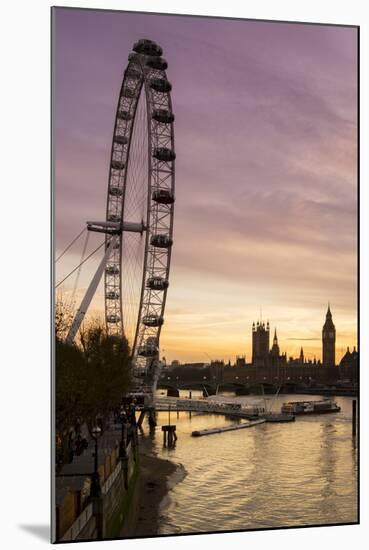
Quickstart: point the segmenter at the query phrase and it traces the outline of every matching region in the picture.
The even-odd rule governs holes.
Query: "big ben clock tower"
[[[332,315],[330,310],[330,306],[328,304],[328,309],[326,315],[326,319],[322,331],[323,358],[323,365],[330,367],[335,366],[335,348],[336,332],[335,327],[332,320]]]

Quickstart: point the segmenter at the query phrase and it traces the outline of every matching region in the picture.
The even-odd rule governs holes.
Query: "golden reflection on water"
[[[351,433],[351,398],[336,398],[341,408],[341,413],[296,418],[296,422],[285,424],[264,424],[245,430],[229,432],[198,438],[190,437],[193,430],[226,425],[235,422],[219,415],[171,413],[171,422],[177,425],[178,440],[175,449],[163,448],[161,425],[168,423],[168,413],[159,413],[154,442],[157,455],[183,465],[187,474],[182,481],[174,485],[170,493],[170,497],[161,511],[161,521],[160,534],[210,531],[357,522],[357,454]],[[275,410],[279,409],[283,401],[308,398],[305,396],[281,396],[274,402]],[[244,402],[255,401],[255,397],[237,398]]]

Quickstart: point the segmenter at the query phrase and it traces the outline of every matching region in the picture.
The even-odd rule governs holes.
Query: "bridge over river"
[[[158,389],[167,391],[169,395],[180,397],[180,390],[185,391],[197,390],[202,391],[204,396],[213,395],[224,392],[231,392],[237,395],[273,395],[277,393],[286,394],[292,394],[296,393],[310,395],[339,396],[357,396],[357,390],[356,386],[352,384],[342,386],[338,383],[332,383],[322,384],[318,383],[312,384],[308,384],[304,382],[288,380],[283,382],[272,383],[268,381],[259,381],[245,382],[236,380],[232,382],[219,382],[206,380],[202,381],[197,380],[189,381],[172,380],[165,378],[161,378],[158,383]]]
[[[357,374],[355,370],[342,366],[329,367],[318,364],[290,365],[261,367],[253,365],[235,366],[225,365],[221,362],[214,362],[208,365],[198,366],[185,365],[163,368],[158,383],[159,388],[173,391],[173,395],[180,390],[202,390],[206,396],[221,392],[234,392],[239,395],[260,394],[275,394],[279,388],[280,393],[298,393],[334,395],[355,395],[357,384]]]

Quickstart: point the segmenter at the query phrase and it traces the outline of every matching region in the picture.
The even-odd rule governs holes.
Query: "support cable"
[[[85,230],[86,232],[86,227],[84,227],[82,231],[77,235],[67,247],[59,256],[55,261],[56,264],[60,258],[61,260],[61,258],[71,247],[79,238],[83,233]]]
[[[73,290],[71,297],[71,304],[73,305],[76,292],[78,285],[80,275],[83,262],[85,256],[89,238],[90,232],[87,232],[87,233],[83,249],[81,256],[80,265],[77,274]]]
[[[104,241],[92,252],[91,252],[89,256],[88,256],[76,267],[61,281],[54,287],[57,288],[67,279],[78,269],[79,269],[81,265],[82,265],[98,251],[105,243],[105,241]]]

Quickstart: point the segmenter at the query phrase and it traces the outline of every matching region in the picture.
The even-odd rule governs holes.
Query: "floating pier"
[[[193,431],[191,435],[195,437],[198,437],[220,433],[248,428],[261,424],[265,423],[267,421],[264,419],[258,419],[260,420],[251,421],[247,423],[241,424],[234,424],[230,426],[198,430]]]
[[[266,422],[271,422],[280,423],[291,422],[295,421],[295,417],[293,414],[275,413],[267,413],[261,417],[265,418]]]
[[[183,399],[172,400],[168,399],[156,399],[156,411],[161,412],[168,411],[185,412],[183,411],[201,413],[219,414],[227,416],[233,416],[242,419],[255,420],[256,413],[254,411],[232,405],[228,403],[219,403],[205,400]]]

